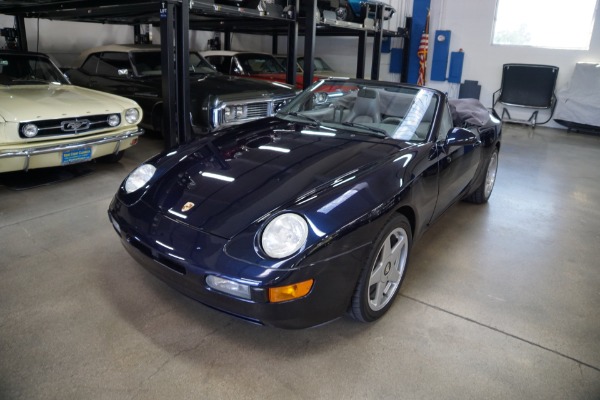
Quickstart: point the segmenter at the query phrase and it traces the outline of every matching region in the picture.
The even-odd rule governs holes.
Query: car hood
[[[295,94],[292,86],[276,82],[272,82],[256,79],[238,77],[225,75],[216,74],[214,75],[206,75],[200,76],[192,75],[190,78],[190,85],[200,90],[204,93],[218,93],[219,95],[236,94],[243,95],[244,92],[248,92],[254,96],[258,92],[266,94],[279,95],[291,95]]]
[[[258,79],[272,81],[282,82],[286,82],[287,78],[286,73],[261,73],[259,74],[251,74],[250,76]],[[303,87],[304,79],[302,74],[296,74],[296,79],[295,86],[300,89],[304,88]],[[313,83],[325,77],[323,76],[313,76]]]
[[[164,156],[157,162],[159,174],[163,174],[144,196],[143,200],[172,218],[207,232],[226,238],[231,238],[254,222],[279,209],[291,208],[309,198],[339,185],[349,173],[356,175],[372,170],[398,152],[400,147],[407,145],[397,141],[365,136],[342,134],[333,136],[320,135],[306,126],[300,126],[275,119],[266,119],[259,123],[245,124],[214,139],[201,144],[192,144]]]
[[[71,85],[62,85],[50,84],[43,85],[0,86],[0,115],[7,121],[19,122],[21,121],[51,119],[64,117],[66,111],[69,115],[76,116],[115,113],[121,113],[124,108],[136,106],[133,101],[120,97]]]

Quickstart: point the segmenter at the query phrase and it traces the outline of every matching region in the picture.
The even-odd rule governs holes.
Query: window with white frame
[[[597,0],[497,0],[492,43],[496,45],[508,45],[527,46],[560,49],[588,50],[594,25],[594,17],[596,13]]]

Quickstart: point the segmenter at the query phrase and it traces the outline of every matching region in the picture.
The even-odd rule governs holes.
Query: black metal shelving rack
[[[296,0],[291,15],[275,8],[262,11],[216,4],[211,0],[127,0],[126,4],[121,0],[0,0],[0,14],[13,15],[21,49],[27,51],[27,44],[24,18],[31,18],[111,24],[131,25],[137,33],[141,24],[160,26],[163,67],[163,91],[164,105],[163,132],[170,132],[165,135],[165,147],[170,148],[190,140],[192,135],[189,117],[189,92],[185,89],[189,86],[188,61],[189,44],[188,29],[223,32],[225,36],[225,48],[229,47],[232,33],[272,35],[275,51],[278,36],[287,36],[287,81],[292,84],[296,78],[295,62],[299,35],[305,36],[303,87],[310,86],[314,73],[313,60],[316,36],[352,36],[358,39],[357,78],[365,77],[366,44],[368,35],[374,37],[371,79],[378,80],[382,40],[384,36],[404,36],[405,30],[389,31],[383,30],[383,17],[381,7],[377,11],[373,29],[357,24],[320,20],[317,8],[317,0],[302,0],[304,16],[300,18],[295,11],[299,9],[300,0]]]

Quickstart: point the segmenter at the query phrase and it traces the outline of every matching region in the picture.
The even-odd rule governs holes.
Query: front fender
[[[306,265],[306,259],[310,257],[310,263],[318,262],[368,246],[372,239],[371,233],[377,231],[385,222],[389,215],[405,205],[407,191],[400,185],[403,180],[396,177],[405,175],[405,168],[390,161],[385,167],[368,171],[362,177],[346,176],[346,183],[339,180],[331,182],[330,186],[320,191],[308,193],[292,203],[271,212],[257,220],[227,243],[225,250],[229,256],[249,263],[267,268],[296,269]],[[309,226],[309,234],[306,245],[296,254],[286,259],[274,260],[266,256],[260,247],[260,235],[266,224],[278,214],[292,212],[302,215],[307,221]]]

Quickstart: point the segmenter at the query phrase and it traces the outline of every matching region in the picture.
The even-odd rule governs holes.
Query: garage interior
[[[231,399],[235,398],[424,399],[600,399],[600,185],[600,135],[567,130],[552,122],[543,127],[504,124],[497,183],[489,203],[483,206],[457,202],[414,246],[406,279],[394,304],[383,320],[363,325],[344,317],[322,326],[298,331],[256,326],[210,309],[176,292],[144,270],[123,249],[105,212],[123,178],[139,164],[165,147],[164,141],[147,135],[116,164],[93,163],[64,169],[65,180],[16,191],[24,176],[0,176],[0,399]],[[454,6],[431,0],[431,18],[443,16],[458,43],[474,29],[489,48],[479,54],[468,49],[462,78],[478,79],[477,69],[494,70],[495,81],[482,80],[481,102],[491,108],[492,92],[499,88],[502,63],[532,62],[562,66],[557,87],[568,84],[569,74],[577,61],[600,62],[600,29],[595,26],[589,51],[515,50],[495,48],[489,45],[490,21],[475,21],[462,31],[459,24],[482,11],[466,0]],[[256,49],[268,52],[288,45],[288,38],[265,36],[234,33],[232,46],[254,45]],[[316,37],[308,52],[327,57],[324,47],[350,47],[356,58],[356,38]],[[382,80],[401,79],[388,72],[386,55],[376,61],[365,51],[364,75],[379,64]],[[111,25],[40,20],[42,27],[77,26],[82,30],[111,29]],[[38,50],[68,59],[73,51],[42,43],[30,29],[27,39],[40,45]],[[98,41],[119,41],[114,35],[134,35],[130,25],[119,26]],[[189,43],[205,45],[214,33],[200,32]],[[444,81],[430,84],[452,94],[457,89]],[[13,23],[12,15],[0,15],[1,27]],[[368,50],[378,43],[373,34],[364,39]],[[25,178],[33,181],[42,174],[36,172]],[[305,39],[300,38],[298,48],[307,49]],[[39,21],[26,19],[29,28]],[[168,139],[178,143],[186,136]],[[352,62],[353,73],[361,64]],[[394,34],[391,41],[403,40]]]

